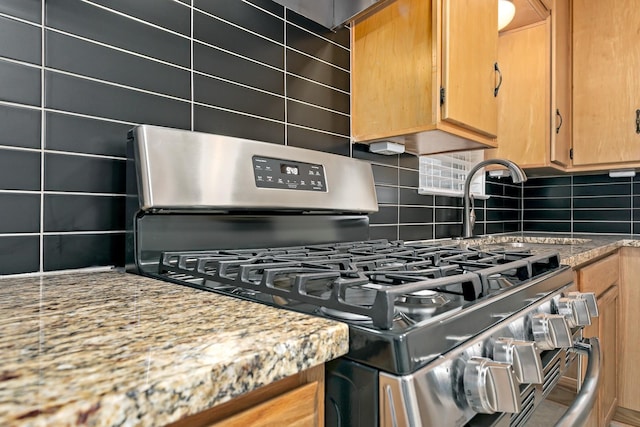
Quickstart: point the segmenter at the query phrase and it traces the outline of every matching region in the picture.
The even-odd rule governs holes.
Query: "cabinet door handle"
[[[640,134],[640,109],[637,109],[636,112],[636,133],[639,134]]]
[[[497,97],[498,93],[502,83],[502,75],[497,63],[498,62],[494,63],[494,72],[495,70],[498,74],[499,78],[497,86],[494,89],[494,97]]]
[[[556,115],[559,119],[559,123],[557,127],[556,128],[556,134],[558,134],[563,123],[563,119],[561,114],[558,108],[556,111]]]

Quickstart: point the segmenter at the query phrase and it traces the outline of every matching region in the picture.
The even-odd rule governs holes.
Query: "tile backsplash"
[[[530,179],[525,184],[523,196],[523,229],[527,231],[582,233],[640,234],[640,177],[612,178],[607,174],[595,174],[591,175],[572,175]]]
[[[372,162],[380,211],[371,215],[371,237],[409,240],[459,236],[462,210],[460,198],[418,195],[418,159],[410,155],[382,156],[369,153],[366,146],[350,143],[350,86],[349,29],[331,32],[269,0],[0,0],[0,207],[0,275],[124,264],[125,149],[127,131],[134,125],[144,123],[249,138],[350,156]],[[590,187],[575,176],[531,181],[524,188],[507,180],[487,180],[489,200],[478,200],[476,233],[494,233],[532,229],[562,231],[588,228],[623,232],[634,226],[638,233],[638,181],[615,182],[610,191],[626,192],[591,195],[578,193]],[[589,207],[588,203],[605,202],[614,204],[615,220]],[[548,207],[538,196],[548,187],[552,192]],[[570,200],[570,216],[566,217],[566,200]],[[609,186],[598,181],[598,188],[605,190]]]
[[[262,140],[366,159],[373,163],[381,211],[371,216],[371,237],[421,239],[459,234],[461,211],[459,199],[417,195],[417,159],[411,156],[385,157],[368,153],[366,147],[350,144],[350,84],[349,29],[331,32],[269,0],[0,0],[0,141],[0,275],[123,264],[126,132],[134,125],[144,123]],[[509,186],[492,184],[498,197],[479,203],[477,231],[488,232],[519,229],[518,200]]]

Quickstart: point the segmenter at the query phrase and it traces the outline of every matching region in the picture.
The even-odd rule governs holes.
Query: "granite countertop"
[[[522,244],[524,248],[530,249],[532,253],[539,253],[545,251],[559,252],[560,262],[575,268],[592,261],[625,246],[640,247],[640,236],[636,235],[627,236],[598,234],[557,234],[526,232],[517,232],[498,235],[488,235],[461,241],[470,246],[477,245],[484,247],[494,245],[498,246],[511,243]]]
[[[257,388],[345,354],[348,350],[348,329],[345,324],[133,275],[112,271],[108,272],[65,274],[0,280],[0,354],[2,358],[0,373],[0,426],[83,425],[110,426],[115,425],[155,426],[168,423],[201,411]]]

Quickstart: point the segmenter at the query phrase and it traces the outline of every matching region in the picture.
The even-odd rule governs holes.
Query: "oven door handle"
[[[600,344],[597,336],[592,338],[584,339],[580,342],[576,342],[571,350],[583,355],[587,355],[587,366],[584,381],[580,390],[573,402],[554,427],[579,427],[585,424],[597,395],[601,364]]]

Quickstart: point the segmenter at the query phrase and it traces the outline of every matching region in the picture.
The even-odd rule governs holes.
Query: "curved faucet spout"
[[[510,171],[513,182],[518,183],[524,182],[528,179],[525,173],[518,165],[511,161],[506,159],[488,159],[477,164],[471,169],[467,175],[464,186],[463,195],[463,199],[464,207],[463,212],[462,235],[463,238],[472,237],[475,220],[475,215],[473,212],[473,206],[470,191],[471,183],[475,174],[482,168],[488,165],[495,164],[501,165],[505,167]]]

